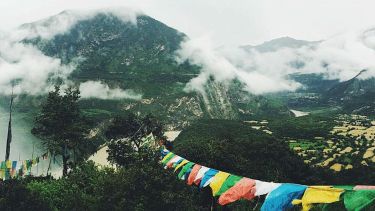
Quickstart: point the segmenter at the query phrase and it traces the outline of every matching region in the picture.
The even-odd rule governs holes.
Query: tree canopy
[[[59,86],[55,86],[55,89],[49,93],[46,101],[42,104],[40,113],[36,117],[34,123],[34,127],[32,131],[33,134],[42,139],[42,142],[52,156],[61,155],[63,159],[63,174],[66,175],[68,167],[68,160],[71,156],[69,155],[73,154],[73,161],[75,160],[85,153],[85,145],[90,144],[84,140],[86,140],[87,130],[84,119],[79,107],[78,102],[80,98],[80,93],[78,89],[70,87],[65,90],[63,95],[61,94],[61,90]]]
[[[157,146],[156,140],[150,140],[152,136],[158,139],[163,139],[163,126],[156,118],[151,115],[146,115],[145,117],[137,116],[133,114],[128,114],[130,115],[121,117],[119,116],[114,119],[108,128],[105,134],[110,141],[108,144],[109,150],[109,156],[108,158],[111,162],[121,166],[129,165],[140,162],[146,162],[152,160],[157,159],[155,148],[153,150],[151,146]]]

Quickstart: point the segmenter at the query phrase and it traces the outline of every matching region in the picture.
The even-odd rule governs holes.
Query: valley
[[[35,203],[36,210],[120,210],[129,207],[143,210],[210,210],[218,199],[211,186],[197,188],[189,187],[161,167],[161,154],[167,151],[170,156],[180,155],[169,167],[182,168],[180,178],[188,179],[192,165],[208,166],[216,174],[219,168],[223,177],[221,185],[229,178],[247,178],[256,183],[263,180],[270,184],[316,184],[320,185],[373,184],[375,164],[375,76],[370,65],[360,65],[363,60],[353,59],[345,54],[347,41],[341,37],[317,41],[308,41],[286,37],[276,38],[257,45],[242,44],[231,48],[212,46],[206,40],[200,41],[152,17],[140,12],[116,10],[102,10],[84,13],[68,10],[38,21],[25,23],[9,34],[0,32],[0,43],[8,48],[0,48],[0,70],[9,71],[0,81],[0,143],[5,147],[9,115],[7,110],[10,96],[15,91],[14,111],[12,128],[13,136],[10,159],[17,161],[41,155],[48,150],[51,155],[48,159],[32,164],[33,170],[30,176],[22,176],[0,182],[0,209],[3,198],[18,203],[8,191],[7,186],[20,188],[27,203]],[[240,200],[232,205],[226,206],[222,210],[248,210],[249,205],[257,209],[267,198],[263,193],[254,201]],[[375,48],[371,45],[362,46],[367,35],[360,32],[353,48],[372,52]],[[46,168],[52,160],[52,175],[46,175]],[[202,183],[208,169],[196,183]],[[4,157],[5,150],[1,150],[0,156]],[[349,62],[340,61],[341,56]]]
[[[364,166],[373,166],[375,160],[373,151],[374,149],[375,126],[374,121],[365,116],[357,115],[346,115],[338,114],[334,120],[334,125],[330,133],[322,137],[315,137],[312,139],[307,139],[287,140],[287,142],[293,151],[299,155],[307,164],[331,169],[335,171],[340,171],[344,169],[351,169],[355,166],[363,165]]]

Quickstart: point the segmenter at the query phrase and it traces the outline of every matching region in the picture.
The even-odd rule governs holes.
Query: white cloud
[[[14,88],[15,93],[25,93],[33,95],[47,93],[51,85],[48,80],[59,77],[64,80],[74,69],[74,64],[66,65],[62,65],[60,59],[45,56],[41,51],[30,45],[24,44],[20,42],[13,42],[7,35],[3,34],[0,37],[0,94],[10,94],[12,89],[11,82],[16,81],[17,82]]]
[[[191,80],[186,87],[186,91],[197,91],[204,94],[204,87],[210,77],[214,78],[217,82],[229,82],[236,78],[245,85],[245,90],[251,93],[259,94],[282,91],[293,91],[302,86],[287,76],[293,73],[313,73],[322,74],[328,79],[338,79],[342,81],[351,79],[364,69],[369,70],[360,77],[364,79],[375,76],[375,29],[369,29],[357,32],[341,34],[321,42],[308,45],[298,48],[281,48],[272,52],[259,52],[255,50],[247,51],[240,48],[213,48],[208,37],[205,38],[188,40],[181,44],[181,48],[177,52],[177,61],[183,61],[187,60],[194,64],[201,66],[201,74],[197,77]],[[299,66],[294,65],[297,63],[302,64]]]
[[[275,72],[273,68],[283,69],[284,64],[280,65],[280,62],[277,62],[278,57],[274,57],[274,63],[269,63],[265,57],[259,56],[256,60],[251,60],[251,56],[243,50],[239,48],[231,49],[214,49],[210,43],[208,37],[200,39],[192,40],[188,40],[181,44],[181,49],[176,52],[177,60],[181,62],[187,60],[191,63],[201,66],[201,72],[199,76],[193,79],[187,84],[186,89],[188,91],[197,91],[203,94],[205,89],[204,86],[211,76],[215,80],[222,83],[227,83],[235,79],[237,79],[245,85],[245,90],[257,94],[261,94],[269,92],[284,91],[293,91],[301,85],[292,81],[288,81],[285,74],[282,74],[282,70]],[[260,67],[264,69],[264,71],[259,71]],[[267,55],[272,57],[272,55],[267,54]]]
[[[137,16],[141,14],[141,12],[128,8],[107,8],[109,9],[86,10],[69,10],[62,12],[57,15],[52,16],[29,24],[23,24],[17,29],[13,35],[13,37],[17,37],[19,40],[27,38],[27,39],[31,39],[36,37],[40,37],[44,39],[49,39],[53,37],[58,34],[62,34],[68,31],[79,21],[86,20],[92,18],[99,13],[108,15],[109,14],[114,15],[119,18],[123,21],[132,23],[136,25],[137,21]]]
[[[9,95],[12,90],[11,81],[17,82],[14,88],[16,94],[24,93],[34,95],[45,94],[53,88],[53,79],[60,78],[67,83],[71,83],[66,79],[73,71],[78,63],[83,58],[78,58],[70,64],[62,64],[60,59],[44,55],[41,51],[31,44],[26,44],[21,40],[39,37],[45,39],[49,39],[58,34],[66,33],[77,21],[91,18],[96,14],[100,13],[116,15],[124,21],[136,24],[136,17],[140,12],[124,8],[116,9],[104,9],[84,11],[67,11],[52,17],[29,24],[26,24],[12,31],[0,33],[0,94]],[[114,90],[109,90],[109,94],[113,97],[120,96],[128,97],[122,93],[126,93],[132,98],[131,92],[123,92],[118,89]]]
[[[132,90],[125,90],[118,88],[111,89],[108,85],[103,83],[99,81],[86,81],[88,82],[81,83],[79,88],[81,93],[81,97],[83,98],[87,98],[108,99],[128,99],[139,100],[143,97],[141,95],[136,93]]]
[[[288,36],[308,40],[319,40],[324,39],[336,33],[352,29],[356,27],[374,24],[375,16],[373,9],[375,5],[374,0],[361,0],[359,4],[357,0],[313,0],[238,0],[234,1],[222,0],[191,0],[187,1],[165,0],[154,1],[150,0],[64,0],[1,0],[0,5],[0,28],[9,28],[56,14],[66,9],[90,9],[112,7],[136,7],[141,9],[151,16],[187,34],[194,39],[209,32],[213,34],[212,38],[215,45],[236,45],[253,44],[279,37]]]

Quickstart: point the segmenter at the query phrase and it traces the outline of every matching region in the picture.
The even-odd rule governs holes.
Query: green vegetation
[[[333,156],[334,152],[320,153],[327,146],[326,139],[330,138],[341,151],[347,146],[359,145],[359,157],[346,154],[337,157],[337,162],[347,165],[362,163],[361,156],[373,142],[360,138],[357,145],[353,137],[342,138],[330,133],[335,123],[334,116],[339,112],[353,112],[374,114],[373,80],[365,82],[354,80],[344,83],[326,80],[320,75],[292,75],[291,77],[308,87],[293,93],[281,93],[265,95],[253,95],[243,91],[243,84],[237,81],[226,85],[210,81],[206,84],[207,102],[198,93],[184,93],[185,84],[199,73],[199,67],[187,63],[179,64],[174,60],[174,55],[185,35],[147,16],[138,16],[137,26],[122,21],[113,15],[99,14],[90,19],[79,21],[70,31],[47,40],[39,38],[23,41],[37,46],[46,55],[58,58],[65,64],[72,63],[78,65],[69,79],[76,84],[90,80],[106,82],[112,88],[132,89],[144,95],[141,101],[125,100],[80,99],[78,90],[68,89],[65,96],[60,95],[58,88],[51,92],[44,103],[45,96],[19,95],[15,108],[24,122],[31,122],[36,115],[34,134],[41,138],[50,152],[64,157],[64,176],[58,180],[48,177],[35,177],[0,182],[0,210],[208,210],[211,206],[210,187],[202,190],[188,186],[169,171],[165,171],[158,162],[159,156],[155,147],[158,143],[148,143],[144,137],[151,133],[159,139],[163,138],[163,130],[173,128],[184,129],[174,143],[174,152],[197,163],[243,176],[269,181],[311,184],[375,184],[373,176],[374,166],[355,165],[351,168],[335,173],[325,168],[318,168],[305,163],[292,149],[299,146],[302,151],[309,151],[306,156],[321,161]],[[118,169],[100,168],[85,160],[102,144],[108,145],[109,160]],[[229,210],[246,210],[259,202],[240,201],[223,208]],[[295,118],[289,111],[289,107],[311,111],[311,115]],[[248,124],[241,121],[268,120],[268,125],[258,124],[262,127],[256,131]],[[8,99],[3,97],[0,106],[7,106]],[[88,129],[96,135],[88,139]],[[271,135],[266,134],[262,129],[266,129]],[[78,62],[76,58],[85,58]],[[291,138],[297,142],[288,142]]]
[[[243,123],[237,121],[221,120],[200,120],[182,132],[174,142],[175,148],[175,152],[189,160],[214,168],[240,175],[268,181],[285,182],[297,182],[304,183],[313,182],[310,177],[311,173],[310,169],[306,166],[298,156],[291,152],[286,144],[263,132],[255,130]],[[299,172],[294,170],[299,168]]]
[[[315,137],[324,137],[328,135],[329,131],[331,131],[334,125],[333,118],[325,116],[317,115],[310,115],[296,118],[283,118],[271,119],[269,125],[270,129],[274,132],[277,137],[285,137],[301,139],[311,139]]]
[[[89,162],[76,167],[68,176],[57,180],[49,178],[32,178],[24,180],[11,180],[0,183],[0,209],[5,210],[96,210],[174,210],[178,209],[185,210],[203,210],[207,205],[201,203],[198,192],[175,178],[175,176],[170,172],[163,170],[159,163],[146,163],[127,168],[121,168],[116,171],[112,169],[99,169]]]
[[[54,179],[47,177],[34,177],[23,179],[0,182],[0,209],[9,210],[22,210],[29,208],[35,210],[159,210],[206,210],[211,207],[212,199],[209,186],[202,190],[188,186],[182,181],[178,180],[173,172],[166,170],[158,163],[159,157],[158,150],[153,147],[156,145],[143,137],[151,132],[162,138],[162,129],[163,125],[151,116],[143,116],[127,115],[115,118],[105,130],[104,134],[113,140],[109,144],[109,153],[111,162],[117,166],[116,170],[109,168],[99,168],[91,162],[84,162],[77,165],[65,176],[59,179]],[[295,154],[291,151],[286,143],[261,131],[253,130],[248,124],[237,121],[223,120],[201,120],[195,122],[180,134],[174,143],[174,152],[190,160],[200,164],[239,175],[267,181],[300,183],[305,184],[353,184],[359,181],[364,184],[371,184],[375,182],[372,176],[373,167],[366,167],[360,166],[334,174],[321,168],[312,168],[307,165]],[[263,198],[258,201],[240,201],[225,207],[217,207],[217,210],[244,210],[257,206],[262,202]]]
[[[63,159],[63,174],[66,175],[68,170],[68,163],[69,159],[75,163],[76,160],[82,159],[83,155],[87,153],[87,148],[90,144],[85,137],[87,136],[87,127],[85,124],[84,118],[81,113],[78,103],[79,97],[79,90],[71,88],[66,89],[64,95],[60,95],[60,87],[56,86],[54,91],[50,92],[46,101],[43,103],[40,114],[35,118],[35,126],[32,130],[33,134],[42,139],[43,144],[49,152],[51,156],[61,155]],[[70,159],[70,154],[74,157]]]
[[[300,140],[296,140],[296,142],[293,142],[289,143],[289,147],[292,149],[294,149],[296,147],[300,147],[302,151],[303,150],[319,149],[323,149],[324,147],[323,141],[313,140],[315,141],[302,139]]]
[[[163,138],[163,128],[159,121],[150,115],[148,115],[142,118],[133,114],[131,114],[126,117],[116,117],[108,128],[105,134],[106,134],[107,138],[111,140],[108,144],[109,149],[108,152],[108,160],[113,163],[122,166],[126,166],[138,164],[140,160],[142,163],[151,161],[158,157],[156,150],[152,150],[156,145],[155,140],[146,140],[146,136],[152,135],[158,139]]]

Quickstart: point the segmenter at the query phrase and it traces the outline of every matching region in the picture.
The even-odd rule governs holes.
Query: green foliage
[[[202,120],[196,122],[190,127],[183,131],[174,142],[175,146],[175,152],[189,160],[214,168],[240,175],[267,181],[298,182],[304,183],[305,182],[315,180],[310,177],[312,171],[295,154],[291,152],[286,144],[265,133],[253,129],[249,126],[240,122],[224,120]]]
[[[5,181],[0,181],[0,210],[38,210],[42,211],[46,210],[50,210],[48,206],[43,200],[39,198],[37,194],[32,193],[26,186],[26,181],[12,180]]]
[[[178,181],[170,172],[163,170],[161,166],[156,162],[145,163],[127,168],[121,168],[116,171],[112,169],[104,169],[100,170],[91,162],[83,164],[75,169],[65,178],[57,180],[35,181],[29,183],[27,187],[34,194],[40,197],[53,210],[125,210],[162,210],[176,210],[180,209],[185,210],[199,210],[205,207],[198,204],[199,200],[197,191],[187,186],[182,182]]]
[[[324,149],[325,147],[323,141],[314,140],[314,141],[302,139],[300,140],[296,140],[296,142],[294,143],[289,143],[289,146],[292,150],[295,147],[301,147],[302,150],[315,149]]]
[[[151,134],[157,138],[163,138],[163,128],[161,124],[157,119],[150,115],[143,117],[133,115],[135,114],[130,114],[125,117],[116,117],[108,128],[106,132],[106,137],[112,140],[108,143],[109,152],[108,150],[109,155],[108,159],[113,163],[116,163],[117,165],[124,166],[129,165],[140,162],[144,162],[155,159],[157,157],[151,147],[156,145],[153,139],[151,142],[145,138]]]
[[[333,119],[330,117],[314,115],[309,115],[296,118],[279,118],[271,119],[269,125],[270,129],[274,132],[277,137],[285,137],[303,139],[311,139],[315,137],[326,137],[332,129],[334,125]]]
[[[41,199],[53,210],[83,210],[81,209],[87,210],[91,208],[91,200],[94,196],[84,197],[88,195],[86,195],[77,184],[70,181],[66,179],[61,179],[59,180],[37,181],[29,183],[27,187],[35,194],[38,194]]]
[[[85,141],[85,136],[87,133],[87,129],[85,126],[84,118],[81,113],[78,103],[79,98],[80,98],[78,89],[69,88],[65,90],[65,95],[60,95],[60,87],[56,86],[54,91],[50,92],[47,99],[43,104],[40,114],[35,119],[35,125],[32,131],[33,134],[42,139],[42,142],[49,152],[53,155],[62,155],[63,159],[63,172],[65,176],[67,172],[67,162],[69,158],[69,151],[73,151],[75,160],[80,154],[78,153],[84,154],[86,147],[89,143]]]

